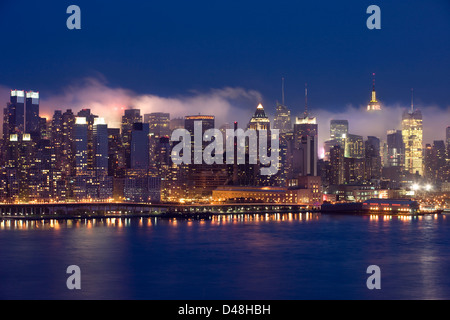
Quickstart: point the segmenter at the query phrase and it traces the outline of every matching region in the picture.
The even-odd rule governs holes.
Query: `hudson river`
[[[0,220],[0,299],[171,299],[189,300],[233,299],[450,299],[450,216],[442,215],[413,217],[365,216],[314,214],[303,214],[219,216],[207,221],[167,220],[152,218],[107,218],[99,219],[28,221]],[[381,270],[381,290],[369,290],[365,284],[369,276],[366,272],[369,265],[378,265]],[[81,290],[68,290],[66,268],[71,265],[78,265],[81,271]]]

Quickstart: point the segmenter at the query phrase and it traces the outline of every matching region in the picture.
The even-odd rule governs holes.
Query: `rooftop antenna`
[[[304,111],[305,116],[306,118],[308,114],[307,101],[307,83],[305,83],[305,113]]]
[[[282,103],[283,107],[285,103],[284,94],[284,77],[282,77]]]
[[[415,89],[411,88],[411,113],[415,112],[414,111],[414,90]]]
[[[373,91],[375,91],[375,73],[373,73]]]

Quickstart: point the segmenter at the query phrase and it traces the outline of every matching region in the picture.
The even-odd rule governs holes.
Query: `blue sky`
[[[449,106],[450,68],[450,4],[449,0],[349,1],[233,1],[145,1],[139,0],[117,1],[82,0],[64,1],[17,1],[1,0],[0,9],[0,85],[6,87],[39,90],[42,96],[56,94],[83,78],[102,78],[110,88],[122,88],[132,90],[138,94],[150,94],[166,97],[185,95],[193,91],[201,92],[228,87],[256,90],[262,95],[263,103],[270,105],[281,99],[281,77],[285,78],[286,103],[295,111],[301,112],[304,104],[304,83],[308,82],[308,98],[311,109],[340,110],[351,104],[355,106],[366,104],[370,96],[372,71],[376,73],[378,97],[387,104],[410,104],[410,88],[414,86],[416,105],[434,105],[444,109]],[[71,3],[81,7],[82,30],[67,30],[66,25],[66,9]],[[374,3],[381,8],[381,30],[368,30],[366,8]]]

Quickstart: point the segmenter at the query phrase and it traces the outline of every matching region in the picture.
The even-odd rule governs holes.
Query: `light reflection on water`
[[[89,229],[102,226],[119,228],[128,227],[136,224],[141,227],[145,226],[149,227],[157,225],[157,221],[165,222],[169,225],[176,227],[179,221],[184,221],[188,226],[192,226],[196,223],[204,224],[205,222],[213,225],[236,224],[251,222],[251,223],[266,222],[300,222],[317,221],[323,216],[319,213],[307,213],[295,213],[239,214],[213,215],[211,219],[203,220],[178,218],[163,219],[155,217],[130,218],[124,217],[98,218],[64,219],[45,219],[37,220],[15,219],[6,219],[0,220],[0,230],[18,230],[49,229],[58,230],[62,228],[85,228]],[[424,216],[398,215],[378,215],[374,214],[361,216],[365,219],[368,218],[371,222],[382,221],[396,221],[409,222],[417,220],[433,221],[439,218],[446,219],[446,215],[428,215]]]
[[[371,215],[359,216],[310,213],[282,213],[276,214],[234,214],[213,216],[211,220],[197,220],[117,217],[89,219],[47,220],[0,220],[0,298],[5,299],[450,299],[449,219],[444,215],[410,216]],[[68,290],[65,286],[67,265],[78,264],[82,271],[82,290],[78,292]],[[372,264],[379,265],[382,271],[382,291],[372,291],[366,288],[366,268]]]

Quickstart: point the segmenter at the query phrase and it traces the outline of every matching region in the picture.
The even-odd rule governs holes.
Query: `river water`
[[[300,299],[450,299],[450,216],[442,215],[412,217],[400,216],[363,216],[302,213],[304,214],[247,215],[219,216],[207,221],[167,220],[152,218],[105,218],[101,219],[20,221],[0,220],[0,299],[162,299],[166,300],[255,299],[295,300]],[[68,290],[66,283],[68,277],[67,268],[72,265],[80,266],[81,290]],[[367,267],[377,265],[380,269],[380,289],[369,290],[366,284],[368,278]]]

